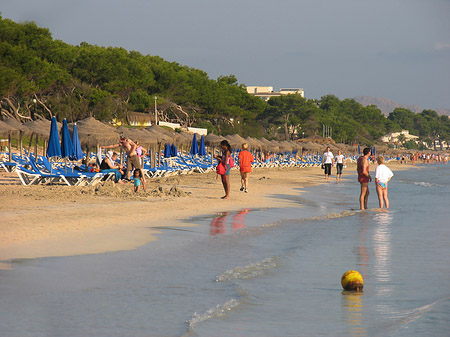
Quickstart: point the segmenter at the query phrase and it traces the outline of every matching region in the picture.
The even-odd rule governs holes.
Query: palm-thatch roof
[[[155,118],[154,114],[147,113],[133,112],[127,112],[127,114],[126,118],[129,125],[138,124],[145,124],[150,123],[154,124]]]
[[[119,132],[113,127],[107,124],[101,122],[92,117],[87,118],[76,122],[78,131],[79,138],[82,145],[86,145],[90,147],[94,147],[97,145],[108,145],[118,143],[119,139]],[[69,128],[73,129],[73,123]]]
[[[0,121],[0,136],[5,137],[6,137],[12,132],[16,131],[18,130],[9,125],[2,121]]]
[[[306,142],[302,142],[300,143],[302,146],[304,150],[311,151],[321,151],[323,146],[312,142],[308,141]]]
[[[219,146],[221,142],[221,141],[225,139],[224,137],[215,135],[211,133],[204,137],[205,141],[206,144],[210,146]]]
[[[39,119],[37,120],[28,122],[24,124],[25,126],[26,127],[34,133],[41,136],[48,138],[50,136],[51,122],[52,121]],[[58,122],[57,125],[59,130],[60,128],[61,130],[62,124]]]
[[[149,133],[160,143],[171,142],[173,141],[173,137],[174,135],[170,131],[155,125],[151,125],[153,126],[144,129]]]
[[[18,130],[23,133],[28,134],[32,132],[32,131],[20,122],[17,120],[13,118],[7,118],[2,121],[5,123],[17,130]]]
[[[235,148],[239,148],[241,147],[243,143],[247,143],[247,141],[239,135],[237,134],[233,134],[235,135],[226,135],[225,137],[231,146]]]
[[[143,129],[133,128],[127,128],[122,126],[117,129],[119,133],[124,135],[125,137],[138,142],[142,145],[146,145],[155,144],[158,142],[157,138],[149,132]]]
[[[188,145],[192,143],[193,135],[190,133],[183,132],[177,133],[177,131],[174,135],[173,141],[177,144],[180,145]]]

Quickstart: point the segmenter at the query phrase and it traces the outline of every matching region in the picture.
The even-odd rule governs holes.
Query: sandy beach
[[[240,179],[238,170],[233,170],[230,178],[232,191],[230,200],[222,200],[223,190],[220,178],[216,180],[215,172],[160,178],[147,181],[147,192],[133,193],[132,184],[120,185],[108,183],[103,186],[90,187],[46,186],[21,186],[15,173],[0,172],[0,194],[3,201],[0,205],[2,220],[0,226],[0,261],[17,259],[97,253],[133,249],[146,244],[156,239],[157,227],[174,225],[195,226],[191,224],[183,223],[183,219],[198,215],[260,207],[287,207],[295,205],[290,201],[276,196],[297,194],[304,187],[325,183],[323,172],[318,166],[314,168],[285,168],[255,169],[250,178],[249,193],[239,192]],[[393,171],[413,167],[392,162],[388,165]],[[355,164],[350,164],[344,171],[344,175],[355,175]],[[0,267],[7,268],[9,264],[3,263]],[[333,175],[329,183],[336,183]],[[371,172],[376,167],[372,163]],[[355,196],[355,206],[357,206],[357,196]]]

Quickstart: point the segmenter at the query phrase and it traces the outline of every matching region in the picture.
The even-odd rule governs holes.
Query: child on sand
[[[384,164],[384,156],[378,156],[377,161],[378,165],[375,171],[375,177],[376,191],[378,196],[379,202],[379,207],[383,209],[383,200],[387,208],[389,208],[388,189],[388,183],[393,175],[392,171]]]
[[[145,182],[145,178],[142,173],[142,170],[140,169],[135,169],[133,176],[134,180],[134,190],[136,193],[140,190],[141,184],[142,186],[144,191],[146,191]]]

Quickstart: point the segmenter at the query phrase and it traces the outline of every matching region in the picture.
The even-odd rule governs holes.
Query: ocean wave
[[[433,183],[423,182],[414,182],[413,184],[417,186],[426,187],[428,187],[437,186],[437,185]]]
[[[241,304],[237,299],[232,299],[223,304],[217,306],[208,310],[204,313],[198,314],[200,313],[195,312],[192,317],[187,323],[189,329],[193,329],[200,323],[209,319],[214,318],[221,317]]]
[[[298,222],[304,222],[322,220],[327,220],[347,217],[356,215],[362,212],[358,209],[353,209],[351,210],[346,210],[341,212],[335,213],[330,213],[318,216],[308,217],[304,218],[290,219],[286,219],[280,220],[276,222],[265,224],[261,227],[273,227],[281,225],[284,223],[289,222],[295,221]]]
[[[383,332],[379,336],[386,336],[386,331],[391,330],[396,330],[403,327],[419,318],[424,314],[432,310],[434,306],[442,301],[448,301],[450,298],[442,298],[444,299],[439,299],[429,304],[407,311],[400,311],[390,310],[389,306],[378,306],[379,311],[386,315],[393,316],[394,320],[388,324],[382,327]]]
[[[273,269],[277,267],[279,263],[277,257],[271,257],[258,262],[249,264],[245,266],[239,267],[233,268],[235,269],[228,270],[222,274],[216,277],[216,282],[221,282],[230,281],[234,279],[248,279],[253,278],[259,276],[263,274],[268,270]]]

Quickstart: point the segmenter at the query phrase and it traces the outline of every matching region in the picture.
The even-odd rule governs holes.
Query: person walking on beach
[[[221,175],[222,177],[222,183],[224,188],[225,194],[226,195],[221,198],[224,199],[229,199],[230,191],[230,186],[229,177],[231,169],[233,165],[233,163],[231,155],[231,147],[227,140],[223,140],[221,141],[222,155],[220,156],[216,156],[216,160],[217,158],[222,164],[225,168],[225,173]]]
[[[124,137],[124,136],[120,135],[119,143],[106,146],[102,146],[103,149],[108,149],[120,147],[126,152],[127,156],[127,178],[130,182],[131,176],[133,169],[141,169],[140,162],[136,152],[137,145],[131,140]]]
[[[363,210],[367,209],[369,193],[368,183],[372,181],[372,179],[369,173],[369,163],[368,159],[371,154],[371,149],[367,147],[363,149],[363,155],[359,157],[357,163],[358,181],[361,185],[360,202],[360,209]]]
[[[335,156],[336,168],[337,171],[336,182],[339,183],[341,182],[342,173],[345,159],[344,160],[344,155],[342,154],[340,150],[339,150],[337,155]]]
[[[254,159],[252,155],[248,150],[248,145],[249,144],[246,143],[242,144],[242,149],[240,153],[239,154],[239,162],[241,178],[241,186],[240,191],[245,191],[243,192],[248,193],[248,181],[249,175],[251,171],[251,165],[254,160]]]
[[[333,163],[334,165],[334,158],[333,154],[330,150],[330,147],[328,147],[326,148],[326,152],[324,152],[322,159],[322,163],[324,166],[325,179],[328,180],[331,174],[331,167]]]
[[[376,190],[378,197],[379,203],[379,207],[383,209],[383,200],[386,208],[389,208],[388,189],[388,183],[393,175],[392,171],[384,164],[384,156],[378,156],[377,161],[378,165],[375,171],[375,178]]]

